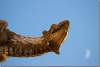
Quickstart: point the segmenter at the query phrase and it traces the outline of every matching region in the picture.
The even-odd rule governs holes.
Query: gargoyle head
[[[46,38],[49,43],[50,47],[52,47],[53,51],[55,51],[58,55],[59,53],[59,51],[58,51],[61,44],[64,40],[67,34],[68,34],[69,22],[68,20],[64,20],[62,21],[58,24],[52,24],[52,25],[49,31],[44,31],[43,34],[45,38]]]

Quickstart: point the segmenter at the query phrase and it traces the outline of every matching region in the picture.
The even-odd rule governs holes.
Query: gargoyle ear
[[[6,28],[8,25],[7,21],[3,20],[0,20],[0,25],[5,25]]]
[[[41,32],[43,33],[43,37],[46,38],[47,41],[50,41],[52,37],[52,34],[45,30],[46,31]]]
[[[2,32],[7,28],[8,24],[5,20],[0,20],[0,32]]]

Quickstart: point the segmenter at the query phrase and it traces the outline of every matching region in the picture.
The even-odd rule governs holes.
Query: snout
[[[62,21],[58,24],[61,28],[68,29],[69,25],[69,21],[68,20],[64,20]]]

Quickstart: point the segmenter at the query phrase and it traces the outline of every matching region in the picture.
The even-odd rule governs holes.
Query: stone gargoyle
[[[54,53],[59,54],[59,49],[61,45],[68,33],[69,23],[69,21],[68,20],[64,20],[62,21],[58,24],[52,24],[50,29],[47,31],[43,31],[43,33],[42,31],[43,35],[39,37],[27,37],[23,36],[11,31],[11,30],[8,29],[8,25],[7,21],[3,20],[0,20],[0,61],[2,61],[8,58],[9,56],[14,57],[30,57],[39,56],[45,53],[52,52],[56,52]]]

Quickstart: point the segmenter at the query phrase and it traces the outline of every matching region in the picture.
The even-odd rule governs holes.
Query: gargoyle
[[[15,57],[30,57],[39,56],[45,53],[52,52],[56,52],[54,53],[59,54],[59,49],[61,45],[61,44],[64,40],[67,34],[68,34],[69,22],[68,20],[64,20],[62,21],[58,24],[52,24],[51,28],[47,31],[43,31],[43,33],[42,31],[43,35],[39,37],[33,37],[35,38],[31,37],[27,37],[23,36],[11,31],[12,30],[9,30],[7,26],[8,26],[7,22],[4,20],[0,20],[0,61],[2,61],[6,59],[7,59],[8,56]]]

